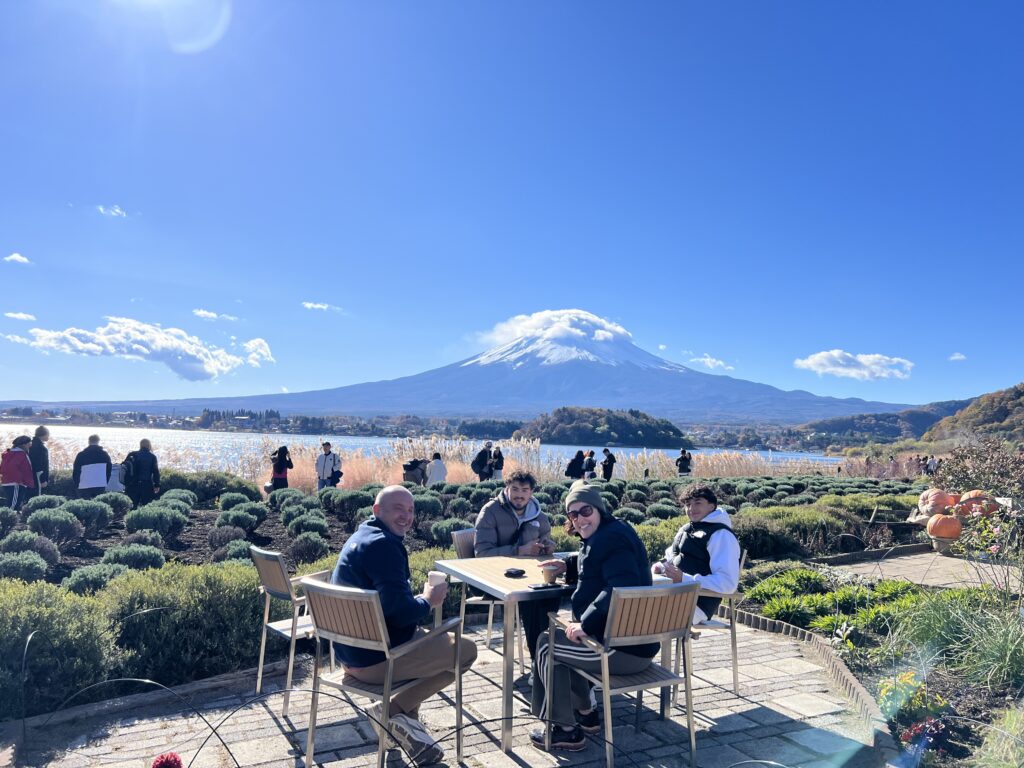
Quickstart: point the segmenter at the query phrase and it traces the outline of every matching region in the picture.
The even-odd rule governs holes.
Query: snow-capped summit
[[[589,362],[615,366],[630,364],[646,369],[687,370],[684,366],[669,362],[643,350],[633,342],[631,334],[621,326],[584,310],[566,309],[562,310],[548,310],[528,315],[518,315],[497,325],[491,332],[479,335],[481,340],[495,345],[484,353],[463,362],[461,366],[508,364],[516,368],[531,364],[554,365],[577,361]]]

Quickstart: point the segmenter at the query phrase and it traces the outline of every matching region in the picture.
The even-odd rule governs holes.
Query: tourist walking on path
[[[604,458],[601,463],[603,480],[608,481],[612,479],[616,457],[608,448],[603,449]]]
[[[5,491],[7,506],[17,511],[30,496],[36,484],[32,466],[29,458],[28,447],[31,442],[31,438],[26,435],[16,437],[13,442],[11,448],[7,449],[0,458],[0,481]]]
[[[428,578],[420,595],[412,594],[408,553],[403,542],[405,536],[415,525],[414,497],[405,487],[392,485],[381,490],[376,497],[371,518],[360,525],[344,544],[331,578],[331,583],[378,592],[391,649],[395,649],[425,633],[418,624],[429,616],[432,609],[441,605],[447,593],[448,582],[433,585]],[[390,730],[417,766],[442,760],[443,752],[418,719],[421,703],[454,682],[455,637],[449,632],[434,636],[419,648],[397,658],[391,672],[383,652],[335,643],[334,650],[347,675],[370,685],[381,685],[393,674],[394,680],[413,681],[390,701]],[[461,669],[465,673],[477,659],[477,648],[472,639],[462,636],[459,648]],[[371,708],[371,725],[379,719],[382,707],[378,704]]]
[[[592,479],[596,477],[596,465],[595,453],[593,450],[589,450],[585,455],[583,466],[584,478],[587,479]]]
[[[292,460],[287,446],[281,446],[275,453],[271,455],[272,467],[271,485],[273,490],[275,490],[288,487],[288,470],[293,468]]]
[[[74,461],[72,479],[78,498],[89,499],[105,492],[111,476],[112,466],[109,454],[99,444],[101,438],[97,435],[90,435],[88,439],[88,446],[76,455]]]
[[[342,469],[342,458],[337,454],[332,452],[332,446],[330,442],[323,442],[322,447],[322,452],[316,459],[315,467],[317,478],[317,491],[327,487],[337,487],[343,474]]]
[[[583,450],[578,450],[575,455],[570,461],[567,466],[564,475],[574,480],[582,479],[584,472],[583,468],[585,457]]]
[[[692,455],[684,448],[680,448],[680,455],[675,461],[678,476],[686,476],[690,474],[692,470]]]
[[[492,480],[501,481],[503,477],[504,457],[499,446],[495,446],[492,452],[491,461],[491,467],[492,471],[491,478]]]
[[[477,474],[479,482],[482,482],[490,479],[493,470],[491,461],[492,455],[492,441],[487,441],[479,452],[475,456],[471,464],[472,471]]]
[[[593,673],[602,670],[602,657],[581,642],[583,638],[603,639],[613,588],[650,586],[652,581],[646,549],[631,526],[615,518],[607,509],[597,486],[579,481],[573,483],[565,497],[565,507],[568,517],[567,527],[583,539],[578,554],[566,559],[575,561],[578,577],[577,587],[571,597],[572,621],[565,630],[558,629],[553,639],[544,631],[538,638],[531,695],[531,708],[534,715],[551,722],[551,748],[578,752],[587,746],[583,733],[598,733],[601,727],[600,716],[592,706],[590,682],[573,672],[573,667]],[[637,674],[648,668],[660,645],[656,643],[619,647],[605,658],[612,675]],[[546,712],[544,683],[550,663],[554,664],[551,691]],[[570,569],[566,561],[554,559],[542,562],[539,566],[554,566],[559,574]],[[544,750],[545,735],[543,728],[530,733],[531,743]],[[603,717],[613,717],[613,712],[605,711]]]
[[[38,426],[35,431],[28,453],[36,481],[36,495],[41,495],[43,489],[49,484],[49,454],[45,444],[49,438],[49,430],[44,426]]]
[[[150,439],[141,439],[139,450],[130,452],[122,463],[123,481],[126,493],[132,500],[136,509],[154,500],[159,491],[160,479],[157,457],[153,454]]]
[[[447,479],[447,469],[441,457],[440,453],[435,452],[432,457],[431,461],[428,465],[426,471],[427,476],[426,483],[429,486],[439,483],[445,483]]]

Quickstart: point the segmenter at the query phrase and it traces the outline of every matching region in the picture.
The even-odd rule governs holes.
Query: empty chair
[[[612,694],[636,692],[636,729],[640,727],[643,691],[652,688],[662,688],[660,716],[666,717],[669,703],[668,689],[683,682],[686,695],[687,728],[689,733],[691,766],[696,766],[696,742],[692,708],[691,665],[689,634],[700,586],[694,582],[644,587],[618,587],[613,589],[603,641],[584,637],[583,642],[601,657],[602,672],[599,676],[574,667],[571,672],[582,676],[602,688],[606,759],[607,766],[614,765]],[[618,647],[660,642],[662,649],[662,665],[652,661],[649,667],[636,674],[610,675],[607,655]],[[684,644],[683,675],[669,669],[671,643],[680,638]],[[550,613],[550,636],[555,637],[556,625],[565,628],[569,621]],[[547,664],[545,685],[546,696],[551,697],[554,664]],[[551,727],[545,727],[545,745],[550,749]],[[552,709],[546,701],[546,712]]]
[[[488,608],[488,616],[485,647],[490,648],[493,623],[494,606],[496,601],[493,597],[486,595],[468,596],[469,587],[463,584],[460,606],[460,616],[464,621],[466,604],[486,604]],[[453,543],[458,559],[475,558],[475,548],[476,530],[471,528],[452,532]],[[507,614],[512,613],[512,619],[516,624],[516,630],[520,669],[520,674],[525,674],[524,636],[517,610],[508,611],[506,607],[505,614],[505,621],[509,618]]]
[[[312,766],[315,752],[315,734],[320,686],[327,685],[340,691],[358,694],[382,703],[380,733],[387,731],[390,718],[390,703],[393,696],[415,683],[417,679],[393,680],[394,662],[438,634],[455,632],[456,743],[457,761],[462,761],[462,681],[460,652],[462,618],[451,618],[411,641],[392,648],[378,592],[335,585],[305,578],[302,582],[317,638],[312,697],[306,749],[306,766]],[[345,675],[344,668],[326,675],[321,672],[321,640],[378,651],[385,655],[387,666],[384,685],[373,685]],[[386,753],[386,738],[379,738],[377,765],[383,767]]]

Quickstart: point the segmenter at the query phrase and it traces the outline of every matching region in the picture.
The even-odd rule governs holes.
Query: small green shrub
[[[540,486],[538,490],[550,497],[552,503],[559,503],[567,488],[563,485],[555,483],[548,483]]]
[[[197,501],[190,504],[192,508],[198,503],[206,503],[227,492],[236,492],[245,494],[251,501],[258,501],[263,497],[256,485],[237,476],[222,472],[210,471],[185,473],[172,469],[161,469],[161,479],[162,499],[167,497],[166,491],[181,489],[190,491],[196,495]]]
[[[783,597],[794,597],[794,592],[790,585],[782,583],[778,577],[773,577],[765,580],[746,590],[745,594],[747,598],[755,602],[766,603],[776,598]]]
[[[919,592],[920,588],[912,582],[900,579],[888,579],[877,582],[872,588],[872,593],[874,598],[879,601],[893,600],[911,594],[915,594]]]
[[[447,510],[448,517],[456,517],[463,518],[473,514],[472,506],[468,500],[460,497],[455,497],[448,503]]]
[[[337,489],[333,493],[322,498],[324,508],[331,514],[347,525],[354,521],[356,512],[363,507],[370,506],[374,503],[375,495],[369,492],[358,490],[343,490]]]
[[[638,510],[626,507],[624,507],[616,511],[615,516],[620,519],[632,524],[636,525],[644,521],[647,517],[646,513]]]
[[[310,562],[325,557],[329,551],[329,544],[321,535],[315,532],[309,531],[298,535],[293,541],[289,549],[290,556],[295,562],[300,563]]]
[[[803,562],[798,560],[780,560],[778,561],[769,561],[750,566],[743,570],[741,574],[741,584],[746,587],[752,586],[766,579],[788,570],[805,567]]]
[[[281,511],[280,518],[282,525],[287,528],[292,522],[299,517],[306,515],[310,515],[322,517],[326,520],[323,510],[319,509],[314,509],[300,503],[293,503],[285,506]]]
[[[287,529],[289,537],[295,538],[301,534],[308,532],[314,532],[324,537],[328,535],[329,531],[329,527],[326,520],[322,515],[306,513],[292,520]]]
[[[49,539],[27,530],[12,532],[0,542],[0,552],[11,553],[30,551],[34,552],[44,559],[48,567],[56,565],[60,560],[60,554],[56,545]]]
[[[181,514],[187,518],[192,509],[184,501],[177,499],[171,499],[161,498],[151,502],[149,506],[157,506],[172,510]]]
[[[870,590],[860,585],[847,584],[827,594],[840,612],[851,614],[871,604],[872,600],[872,595]]]
[[[188,521],[186,515],[164,506],[153,504],[148,504],[129,512],[124,519],[126,530],[130,532],[146,529],[155,530],[166,540],[174,540],[184,529]]]
[[[32,513],[28,518],[27,523],[30,530],[49,539],[62,549],[81,538],[84,532],[84,528],[77,518],[70,512],[60,509],[43,509]]]
[[[804,594],[799,597],[808,609],[816,616],[821,616],[835,613],[835,606],[826,594]]]
[[[21,663],[26,637],[36,630],[39,634],[29,646],[25,705],[27,715],[51,712],[68,697],[92,683],[112,677],[120,654],[112,638],[109,625],[98,602],[71,594],[59,586],[40,582],[28,584],[12,580],[0,580],[0,689],[5,693],[0,699],[0,720],[21,717]],[[107,695],[108,691],[94,694],[92,699]]]
[[[162,549],[164,546],[163,538],[157,531],[146,529],[142,529],[126,536],[123,540],[122,544],[141,544]]]
[[[33,512],[44,509],[55,509],[65,503],[67,499],[63,496],[49,495],[40,495],[32,498],[27,501],[22,508],[22,512],[26,517],[31,515]]]
[[[133,503],[130,497],[123,493],[115,492],[109,492],[98,495],[94,500],[101,503],[108,505],[111,509],[115,517],[123,517],[127,512],[131,510]]]
[[[0,554],[0,578],[15,579],[27,582],[39,581],[44,578],[48,566],[43,557],[33,551],[20,551]]]
[[[801,598],[793,596],[780,596],[771,599],[763,605],[762,613],[767,617],[780,620],[801,628],[806,628],[816,615]]]
[[[416,515],[423,519],[429,519],[440,518],[443,513],[443,506],[439,498],[421,495],[417,495],[414,502]]]
[[[472,491],[469,497],[469,501],[474,508],[478,510],[482,508],[495,495],[489,490],[481,487],[473,490]]]
[[[625,491],[622,498],[629,501],[636,502],[645,503],[647,502],[648,494],[643,490],[634,488]]]
[[[229,510],[241,504],[249,503],[250,499],[244,494],[233,492],[223,493],[218,499],[217,505],[220,510],[225,511]]]
[[[417,594],[421,592],[426,581],[427,573],[435,568],[436,560],[455,559],[456,553],[451,549],[442,549],[437,547],[420,550],[409,554],[410,577],[413,593]],[[444,615],[458,615],[460,600],[460,593],[458,588],[449,588],[442,607]],[[329,567],[333,567],[333,563]]]
[[[163,567],[165,560],[163,552],[155,547],[139,544],[133,544],[125,546],[118,546],[108,549],[104,554],[102,561],[104,563],[121,564],[135,570],[154,569]]]
[[[434,542],[440,546],[447,548],[452,547],[452,531],[469,529],[475,526],[461,519],[456,519],[443,520],[433,523],[430,527],[431,536]]]
[[[669,519],[681,516],[684,512],[679,508],[670,504],[660,503],[653,503],[647,507],[646,512],[648,516],[663,519]]]
[[[838,631],[842,631],[843,625],[850,625],[852,618],[844,614],[828,613],[819,615],[810,621],[808,627],[819,631],[828,635],[833,635]]]
[[[602,491],[600,495],[606,506],[609,511],[615,511],[619,506],[619,498],[612,494],[605,491]]]
[[[870,605],[857,611],[852,620],[853,624],[859,628],[879,634],[889,634],[896,625],[901,615],[922,599],[918,593],[911,593],[890,601]]]
[[[256,517],[245,512],[240,511],[237,509],[230,509],[225,511],[220,512],[215,521],[215,527],[236,527],[241,528],[248,533],[254,530],[257,524]]]
[[[222,547],[213,552],[211,558],[212,562],[222,562],[228,560],[243,560],[251,563],[250,552],[250,546],[248,542],[244,540],[232,540]]]
[[[246,502],[233,507],[233,510],[243,512],[256,517],[256,529],[267,519],[269,512],[269,506],[262,502]]]
[[[800,542],[776,521],[752,516],[749,510],[742,510],[733,521],[733,529],[742,548],[747,550],[750,558],[783,557],[802,554],[804,549]]]
[[[76,499],[65,503],[60,509],[74,515],[82,524],[84,528],[84,533],[87,538],[95,538],[109,523],[113,516],[113,509],[109,505],[94,500]]]
[[[644,545],[651,563],[663,558],[665,551],[672,543],[680,527],[686,522],[686,518],[677,518],[673,519],[660,521],[658,525],[644,525],[637,528],[636,533]]]
[[[234,526],[222,526],[220,527],[215,527],[208,533],[208,542],[212,550],[216,550],[224,547],[230,542],[236,540],[246,540],[246,531],[242,528]]]
[[[126,565],[111,563],[99,563],[78,568],[62,581],[61,586],[77,595],[86,595],[94,593],[103,588],[115,577],[130,570]]]
[[[808,568],[800,568],[787,571],[775,577],[792,589],[795,594],[814,594],[827,592],[829,588],[829,581],[822,573]]]
[[[197,494],[184,488],[177,488],[161,492],[160,498],[166,500],[177,500],[188,504],[190,508],[195,508],[199,501]]]
[[[19,516],[16,511],[8,507],[0,505],[0,537],[6,536],[17,524],[19,520]]]
[[[272,491],[269,495],[267,501],[271,510],[276,511],[280,511],[289,499],[300,499],[305,497],[301,490],[293,488],[283,488]],[[341,494],[345,491],[337,491]]]

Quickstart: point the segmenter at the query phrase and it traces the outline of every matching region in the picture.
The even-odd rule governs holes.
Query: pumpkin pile
[[[928,489],[920,495],[918,503],[919,512],[914,521],[927,519],[926,530],[931,537],[941,539],[956,539],[960,537],[963,527],[963,520],[979,516],[990,516],[1001,507],[990,493],[980,490],[973,490],[963,494],[948,493],[940,489]]]

